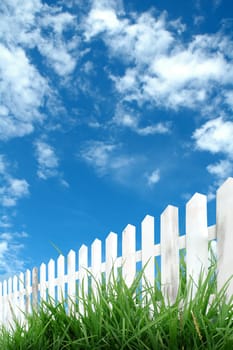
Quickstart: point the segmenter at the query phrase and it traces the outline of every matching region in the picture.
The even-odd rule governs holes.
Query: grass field
[[[98,287],[98,293],[96,298],[90,291],[89,297],[83,299],[84,311],[81,315],[75,303],[71,315],[67,315],[65,302],[55,306],[52,301],[42,304],[40,310],[29,316],[27,327],[16,324],[13,332],[2,329],[0,340],[0,350],[30,350],[93,349],[140,349],[181,349],[220,349],[233,349],[233,306],[232,299],[226,301],[225,294],[225,288],[216,294],[215,268],[211,267],[205,279],[200,277],[197,293],[194,298],[190,298],[192,288],[191,283],[186,287],[184,274],[181,270],[182,277],[179,291],[175,304],[171,305],[166,304],[160,290],[158,277],[153,288],[149,288],[141,293],[140,289],[142,272],[139,273],[129,289],[125,284],[123,278],[119,277],[106,287],[103,285]],[[146,298],[151,301],[146,303]]]

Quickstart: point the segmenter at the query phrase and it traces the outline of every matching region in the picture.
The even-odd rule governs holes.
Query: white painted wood
[[[25,310],[26,314],[30,314],[31,312],[31,271],[28,269],[27,268],[25,275]]]
[[[217,287],[219,291],[231,277],[227,291],[227,294],[229,297],[233,295],[233,279],[231,278],[233,274],[232,268],[233,264],[233,178],[229,177],[217,191],[216,216],[217,246],[217,257],[218,255],[217,266],[218,271],[217,280]]]
[[[7,293],[8,295],[7,286],[7,282],[5,279],[3,282],[3,321],[4,325],[8,326],[7,325],[8,317],[8,308],[9,310],[8,304]]]
[[[40,266],[40,300],[42,301],[46,301],[47,297],[46,296],[47,292],[46,294],[47,287],[46,289],[46,266],[43,262]]]
[[[12,310],[13,312],[13,302],[12,298],[13,296],[12,289],[13,291],[12,280],[11,276],[8,280],[8,291],[7,295],[8,311],[8,324],[9,326],[12,325],[13,317]]]
[[[123,231],[122,238],[122,264],[123,262],[122,269],[122,275],[124,279],[127,286],[131,285],[135,277],[136,273],[136,260],[135,256],[136,246],[136,230],[135,226],[129,224],[126,227]]]
[[[91,282],[92,290],[95,296],[97,296],[97,292],[98,292],[97,286],[101,284],[101,273],[102,253],[102,242],[98,239],[94,239],[96,240],[92,243],[91,250],[91,271],[92,275],[91,278]]]
[[[50,299],[50,300],[52,304],[55,300],[55,261],[52,259],[51,258],[48,264],[48,295]]]
[[[3,284],[4,283],[0,282],[0,328],[3,324],[3,312],[4,314],[3,304],[4,300],[3,302]]]
[[[67,268],[68,278],[68,311],[71,312],[73,308],[75,302],[76,296],[76,279],[75,275],[76,265],[76,254],[74,250],[70,250],[70,251],[67,257],[68,269]]]
[[[207,214],[207,198],[204,194],[196,193],[189,201],[186,205],[186,262],[187,280],[192,279],[192,296],[194,296],[196,292],[199,278],[202,271],[204,277],[208,270],[208,237]]]
[[[111,283],[112,283],[114,278],[117,278],[117,269],[116,265],[117,253],[117,243],[118,237],[117,239],[117,234],[113,232],[110,232],[106,239],[105,243],[106,251],[105,253],[106,257],[106,265],[105,269],[106,275],[106,284]]]
[[[34,311],[37,311],[38,307],[38,270],[35,266],[32,271],[32,307]]]
[[[160,221],[161,225],[161,235],[160,239],[161,243],[161,286],[164,298],[167,304],[174,304],[176,299],[179,286],[179,255],[178,238],[179,234],[178,219],[178,208],[173,206],[169,205],[164,211],[161,215]]]
[[[142,279],[142,290],[145,290],[146,288],[154,286],[155,273],[154,250],[154,217],[147,215],[144,219],[141,224],[141,241],[142,255],[141,253],[142,268],[144,271]]]
[[[25,296],[24,279],[24,274],[21,272],[19,275],[19,308],[20,312],[19,321],[22,322],[24,321],[25,317]]]
[[[17,320],[19,316],[19,306],[18,289],[18,277],[15,275],[13,278],[13,291],[12,304],[14,316]]]
[[[65,259],[63,255],[60,255],[57,260],[57,264],[58,278],[58,302],[63,302],[65,298],[65,283],[64,279],[65,271]]]
[[[83,312],[83,304],[82,300],[87,296],[88,292],[88,270],[87,272],[88,264],[88,249],[86,245],[82,245],[80,249],[79,250],[79,309],[82,314]]]

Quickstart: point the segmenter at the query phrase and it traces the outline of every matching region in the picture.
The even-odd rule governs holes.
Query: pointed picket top
[[[142,290],[146,289],[149,285],[152,286],[154,285],[154,277],[155,279],[154,270],[154,232],[154,217],[149,215],[146,215],[141,224],[141,237],[142,259],[142,267],[144,270],[144,272],[142,280]]]
[[[218,257],[217,264],[218,273],[217,276],[217,286],[219,291],[229,279],[230,279],[227,291],[227,295],[229,296],[233,295],[233,285],[232,274],[233,256],[232,252],[233,240],[233,217],[232,213],[233,203],[233,178],[229,177],[222,185],[217,191],[216,202],[216,224],[217,246]]]
[[[169,304],[173,304],[176,299],[179,286],[179,253],[178,238],[179,234],[178,213],[178,208],[169,204],[165,209],[161,215],[160,219],[161,235],[160,239],[161,251],[161,286],[165,301]]]
[[[136,259],[135,255],[136,249],[136,229],[134,225],[128,224],[124,230],[123,229],[122,238],[122,264],[123,262],[122,270],[122,274],[126,284],[129,286],[131,285],[135,277],[136,273]]]
[[[233,190],[233,177],[228,177],[220,187],[218,188],[217,193],[222,192],[228,192],[228,191],[232,192]]]
[[[196,192],[187,203],[186,206],[186,263],[187,281],[191,276],[193,283],[193,297],[197,290],[198,281],[201,273],[202,272],[206,274],[208,270],[208,236],[207,213],[207,196]]]
[[[62,265],[65,260],[64,255],[60,254],[58,258],[57,259],[57,263],[60,267],[60,264],[62,267]],[[58,271],[59,273],[59,270]]]

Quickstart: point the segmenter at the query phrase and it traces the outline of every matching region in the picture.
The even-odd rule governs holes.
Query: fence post
[[[194,296],[197,290],[198,282],[202,271],[203,277],[205,277],[208,270],[208,237],[207,214],[207,199],[205,195],[199,193],[195,193],[186,205],[186,268],[187,282],[192,278],[192,297]]]
[[[217,287],[219,291],[229,279],[230,279],[227,291],[227,296],[229,297],[233,295],[233,281],[232,277],[233,255],[232,248],[233,250],[233,178],[229,177],[217,191],[216,206],[216,221],[217,243],[217,268],[218,272],[217,277]]]
[[[167,304],[174,304],[176,299],[179,286],[179,258],[178,237],[179,233],[178,222],[178,208],[173,206],[169,205],[164,211],[161,215],[161,239],[160,237],[161,245],[161,286],[164,298]]]
[[[130,225],[127,225],[123,232],[122,239],[122,273],[123,279],[124,279],[127,286],[130,287],[135,277],[136,271],[136,261],[135,257],[136,239],[136,231],[135,226],[128,224]]]

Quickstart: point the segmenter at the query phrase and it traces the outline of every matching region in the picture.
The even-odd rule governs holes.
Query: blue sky
[[[111,230],[120,234],[128,222],[138,227],[146,214],[154,215],[157,219],[168,204],[179,206],[182,221],[186,201],[197,191],[208,195],[209,215],[209,224],[215,223],[215,190],[226,178],[233,175],[233,7],[232,0],[151,1],[77,0],[52,1],[30,0],[2,0],[0,4],[0,275],[1,279],[57,257],[57,246],[65,255],[71,249],[78,250],[83,243],[89,246],[95,238],[104,239]],[[180,223],[180,231],[184,233],[184,222]]]

